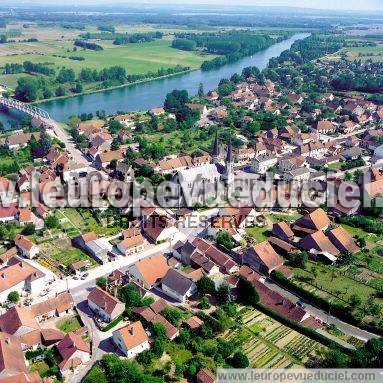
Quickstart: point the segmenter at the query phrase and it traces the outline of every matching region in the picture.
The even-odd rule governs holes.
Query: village
[[[214,383],[216,365],[240,368],[312,366],[345,367],[353,352],[383,334],[382,209],[379,202],[383,192],[383,106],[360,96],[343,95],[332,88],[328,73],[334,70],[330,61],[322,60],[310,71],[289,61],[282,61],[273,68],[278,77],[251,67],[221,82],[217,89],[191,97],[177,90],[168,95],[164,105],[146,112],[122,113],[111,116],[74,116],[66,126],[34,117],[26,129],[2,134],[2,151],[20,162],[14,178],[0,177],[2,194],[16,185],[9,206],[0,206],[2,246],[0,276],[0,382],[95,382],[97,374],[104,373],[115,362],[111,353],[125,360],[137,359],[147,375],[159,375],[167,381]],[[166,180],[179,184],[184,194],[177,196],[177,208],[164,207],[154,199],[141,197],[139,213],[135,215],[132,197],[121,207],[111,207],[104,196],[116,180],[132,187],[148,179],[156,187]],[[101,206],[49,208],[43,199],[57,194],[57,184],[65,190],[74,182],[78,191],[95,171],[99,181],[87,190],[86,200],[101,199]],[[259,198],[259,204],[238,203],[241,194],[235,188],[235,180],[245,180],[252,185],[264,180],[272,183],[271,193]],[[276,184],[282,185],[285,200],[300,200],[304,187],[312,181],[321,187],[311,198],[312,204],[281,205]],[[290,84],[292,75],[282,67],[290,68],[299,84],[310,83],[318,70],[322,87],[312,95]],[[214,185],[223,181],[223,194],[186,194],[199,183]],[[338,353],[347,356],[339,366],[330,363]],[[37,173],[38,201],[30,184]],[[25,152],[32,152],[33,160],[25,160]],[[183,133],[191,130],[189,139]]]

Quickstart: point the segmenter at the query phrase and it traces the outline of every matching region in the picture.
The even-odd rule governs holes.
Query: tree
[[[324,353],[324,359],[321,366],[323,368],[346,368],[347,366],[347,358],[345,354],[338,350],[334,349],[330,349]]]
[[[8,295],[7,299],[12,303],[17,303],[19,301],[20,297],[18,292],[16,291],[11,291]]]
[[[215,286],[213,281],[211,279],[204,275],[197,281],[197,285],[198,291],[202,294],[213,294],[215,290]]]
[[[65,87],[64,87],[60,85],[60,86],[57,87],[55,91],[55,94],[57,97],[61,97],[65,95],[66,94],[66,90]]]
[[[203,296],[200,301],[198,306],[201,310],[205,310],[210,308],[211,306],[209,302],[209,299],[205,296]]]
[[[237,285],[237,289],[238,301],[246,305],[250,305],[254,307],[256,306],[259,301],[259,296],[256,290],[252,284],[248,280],[241,276],[239,280]]]
[[[240,351],[239,351],[235,353],[231,359],[231,365],[235,368],[247,368],[249,365],[249,360],[247,356],[244,353]]]
[[[228,303],[232,301],[232,297],[230,288],[228,284],[224,283],[217,289],[216,294],[216,298],[218,303],[220,304],[224,304]]]
[[[98,365],[94,365],[90,371],[84,379],[84,383],[108,383],[108,381],[102,368]]]
[[[350,302],[351,306],[355,307],[359,306],[362,302],[362,298],[357,294],[354,294],[350,296]]]
[[[37,78],[33,77],[22,77],[18,79],[17,84],[15,91],[15,98],[21,101],[28,102],[32,102],[38,100],[41,95],[39,82]]]
[[[198,95],[201,98],[205,97],[204,96],[204,87],[202,82],[199,84]]]
[[[49,229],[57,228],[59,225],[59,221],[57,217],[53,215],[49,215],[51,216],[47,216],[44,220],[45,226]]]
[[[36,229],[34,224],[32,223],[27,223],[24,227],[22,231],[23,236],[24,235],[28,235],[26,236],[34,234]]]
[[[302,251],[294,255],[291,262],[293,266],[294,266],[305,270],[308,259],[308,255],[306,251]]]
[[[233,249],[234,247],[234,243],[232,242],[230,234],[225,230],[220,230],[217,235],[217,243],[223,246],[229,250]]]
[[[40,158],[44,157],[48,154],[51,149],[52,145],[52,141],[49,135],[44,131],[43,131],[40,136],[40,140],[36,141],[33,136],[29,143],[31,148],[32,155],[36,158]]]
[[[101,288],[105,289],[107,284],[107,280],[106,277],[100,277],[96,279],[96,285]]]
[[[183,316],[182,313],[182,311],[176,307],[174,307],[168,306],[170,307],[166,307],[161,313],[170,323],[177,327],[178,327],[179,324]]]
[[[121,301],[124,302],[127,307],[135,307],[140,305],[141,303],[141,297],[136,287],[132,284],[127,284],[120,289],[118,293],[118,296]]]

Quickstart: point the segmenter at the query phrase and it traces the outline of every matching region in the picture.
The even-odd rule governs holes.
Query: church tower
[[[219,156],[220,152],[218,136],[218,130],[217,128],[215,138],[214,145],[212,153],[212,163],[214,164],[218,164],[219,162]]]
[[[226,182],[227,187],[229,192],[232,186],[233,188],[234,176],[233,167],[232,150],[232,146],[231,135],[230,133],[227,148],[227,153],[225,163],[225,170],[224,175],[223,175]]]

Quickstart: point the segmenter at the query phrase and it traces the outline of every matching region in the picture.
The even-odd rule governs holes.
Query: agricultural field
[[[148,72],[155,72],[162,68],[171,68],[179,65],[193,69],[199,68],[203,61],[212,59],[216,56],[197,52],[188,52],[175,49],[171,47],[172,36],[166,36],[160,40],[149,42],[125,45],[115,45],[110,41],[96,41],[104,48],[101,52],[74,47],[73,42],[81,34],[87,32],[96,32],[96,27],[90,28],[83,31],[73,29],[69,30],[58,26],[34,26],[24,29],[22,25],[10,25],[12,29],[21,30],[21,37],[14,39],[18,41],[1,44],[0,51],[0,83],[14,89],[19,78],[26,75],[22,73],[6,75],[2,74],[5,64],[20,63],[27,61],[43,64],[57,71],[62,67],[73,69],[78,74],[84,67],[99,70],[116,65],[125,67],[127,74],[144,74]],[[117,30],[132,33],[138,32],[138,28],[132,29],[122,26]],[[69,57],[75,55],[85,59],[82,61],[74,60]],[[37,38],[38,42],[25,42],[29,38]],[[147,32],[154,30],[148,28]]]
[[[318,358],[318,351],[326,348],[317,342],[295,331],[260,312],[254,309],[247,309],[242,315],[242,325],[252,333],[245,342],[243,349],[251,362],[251,367],[258,368],[281,368],[298,366],[306,364],[310,360]],[[234,339],[239,335],[240,331],[239,329],[230,332],[229,337]]]
[[[348,61],[353,61],[357,60],[366,61],[370,60],[374,62],[383,62],[383,45],[380,41],[376,46],[369,46],[347,47],[343,48],[337,52],[331,55],[326,56],[326,60],[333,61],[338,61],[341,59],[345,59]],[[373,40],[368,39],[368,42],[373,42]],[[358,42],[362,41],[363,42],[367,40],[362,39]]]

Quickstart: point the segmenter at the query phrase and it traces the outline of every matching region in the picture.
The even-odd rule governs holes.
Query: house
[[[13,377],[8,383],[13,383],[17,380],[13,380],[15,374],[21,373],[25,373],[28,371],[24,357],[22,349],[21,344],[17,337],[14,337],[8,334],[4,334],[0,333],[0,380],[1,382],[3,377]]]
[[[173,269],[169,269],[165,276],[161,282],[161,286],[164,293],[179,302],[184,303],[190,296],[194,295],[197,291],[197,287],[193,280],[186,274],[180,271]]]
[[[132,236],[124,239],[124,240],[117,244],[117,247],[120,252],[125,256],[140,252],[144,249],[145,241],[142,235],[140,234],[138,235]]]
[[[163,108],[159,107],[160,108],[153,108],[148,111],[148,113],[152,116],[161,116],[165,114],[165,110]]]
[[[339,250],[329,239],[321,230],[316,232],[308,235],[303,238],[299,241],[299,247],[310,252],[314,254],[321,254],[326,256],[330,253],[329,259],[332,260],[334,259],[330,256],[336,257],[340,252]]]
[[[209,370],[207,368],[203,368],[201,369],[200,369],[196,376],[196,383],[215,383],[216,381],[215,375]]]
[[[133,358],[142,352],[150,349],[149,339],[140,321],[136,321],[125,326],[119,329],[114,331],[112,336],[114,344],[118,347],[121,352],[128,358]]]
[[[351,235],[343,227],[339,226],[326,233],[327,236],[340,252],[347,253],[357,253],[360,249]]]
[[[254,270],[262,274],[269,275],[272,271],[277,269],[283,266],[284,262],[283,258],[279,256],[271,245],[268,241],[265,241],[254,245],[245,250],[243,257],[243,263],[248,265]]]
[[[222,251],[217,248],[207,241],[198,237],[193,240],[191,244],[196,248],[198,252],[210,260],[219,267],[220,271],[224,273],[231,274],[237,272],[239,269],[238,265],[226,254]]]
[[[324,134],[335,133],[336,129],[336,125],[330,121],[326,120],[320,120],[315,123],[312,128],[315,131],[318,133]]]
[[[90,360],[90,356],[91,352],[89,347],[81,337],[70,331],[57,345],[57,349],[60,355],[62,360],[59,364],[60,372],[64,375],[69,374],[73,376],[79,366],[86,363]]]
[[[16,256],[13,256],[6,261],[6,266],[0,269],[0,302],[6,302],[8,295],[11,291],[16,291],[20,294],[24,291],[28,291],[33,293],[42,291],[45,287],[45,283],[44,278],[45,274],[36,268]]]
[[[281,239],[285,241],[292,241],[294,238],[294,234],[290,226],[287,222],[283,221],[278,223],[273,224],[272,233],[272,234]]]
[[[33,137],[37,140],[39,140],[40,136],[40,132],[30,133],[26,133],[22,132],[20,133],[8,136],[5,140],[5,147],[10,150],[13,150],[22,148],[26,146],[32,138]]]
[[[73,312],[74,306],[74,302],[72,296],[69,292],[65,292],[58,294],[54,297],[45,300],[35,304],[31,306],[31,310],[34,316],[39,323],[50,318],[56,317],[60,317],[66,314]]]
[[[119,122],[128,128],[134,129],[135,123],[133,116],[129,114],[124,114],[122,115],[118,115],[113,119]]]
[[[156,285],[158,285],[165,276],[169,269],[166,259],[162,254],[157,254],[140,260],[131,266],[129,268],[127,272],[128,277],[133,279],[142,286],[146,288],[146,289],[150,289]]]
[[[17,203],[11,203],[9,206],[5,207],[1,204],[0,205],[0,222],[6,223],[15,220],[17,215],[18,211]],[[3,190],[7,190],[9,188],[7,187],[3,187]]]
[[[301,183],[306,182],[309,180],[311,172],[307,169],[307,168],[304,167],[300,168],[294,169],[284,173],[284,177],[285,181],[290,182],[299,182]]]
[[[349,134],[353,132],[355,130],[361,127],[360,126],[360,125],[350,120],[347,120],[340,124],[338,128],[340,132],[341,132],[345,134]]]
[[[38,246],[31,241],[26,237],[20,234],[16,236],[15,240],[15,244],[18,249],[24,257],[31,259],[35,257],[36,255],[40,253],[40,250]]]
[[[194,315],[188,319],[186,323],[189,327],[190,329],[194,331],[200,328],[204,323],[199,317]]]
[[[0,316],[0,331],[2,332],[18,338],[19,341],[23,350],[33,348],[40,346],[42,342],[41,337],[41,332],[40,327],[33,315],[32,311],[24,307],[13,306]]]
[[[113,247],[104,237],[98,238],[94,232],[88,232],[90,233],[83,234],[72,239],[72,245],[82,250],[94,258],[98,263],[102,264],[107,261],[109,255],[113,248]]]
[[[179,233],[178,229],[175,227],[173,219],[166,216],[165,215],[161,215],[156,212],[148,217],[144,224],[143,229],[144,234],[152,241],[157,244],[168,240],[173,239],[173,237]]]
[[[0,383],[44,383],[42,379],[37,372],[33,372],[29,373],[17,373],[13,375],[7,376],[2,376],[0,373]],[[3,365],[3,362],[0,362],[0,365]]]
[[[344,150],[341,155],[341,159],[344,161],[355,160],[361,157],[363,153],[363,151],[361,148],[357,147],[351,147],[351,148]]]
[[[79,261],[72,263],[69,267],[69,269],[75,273],[75,275],[78,275],[80,273],[85,272],[88,266],[87,262],[86,262],[83,260],[79,260]]]
[[[94,163],[95,166],[98,170],[105,169],[110,165],[112,161],[121,162],[124,158],[125,150],[123,149],[118,149],[120,150],[109,151],[99,154],[97,154]]]
[[[113,296],[100,288],[101,287],[95,286],[89,294],[87,298],[88,305],[91,310],[99,317],[105,322],[111,322],[125,311],[125,305],[119,299]]]
[[[265,154],[267,155],[263,155],[255,157],[252,161],[252,167],[255,172],[262,174],[266,173],[269,169],[274,167],[278,162],[278,158],[273,154]]]
[[[293,230],[294,230],[306,233],[313,233],[317,231],[323,231],[327,229],[330,225],[330,221],[326,213],[323,209],[319,208],[312,212],[296,220],[293,226]]]

